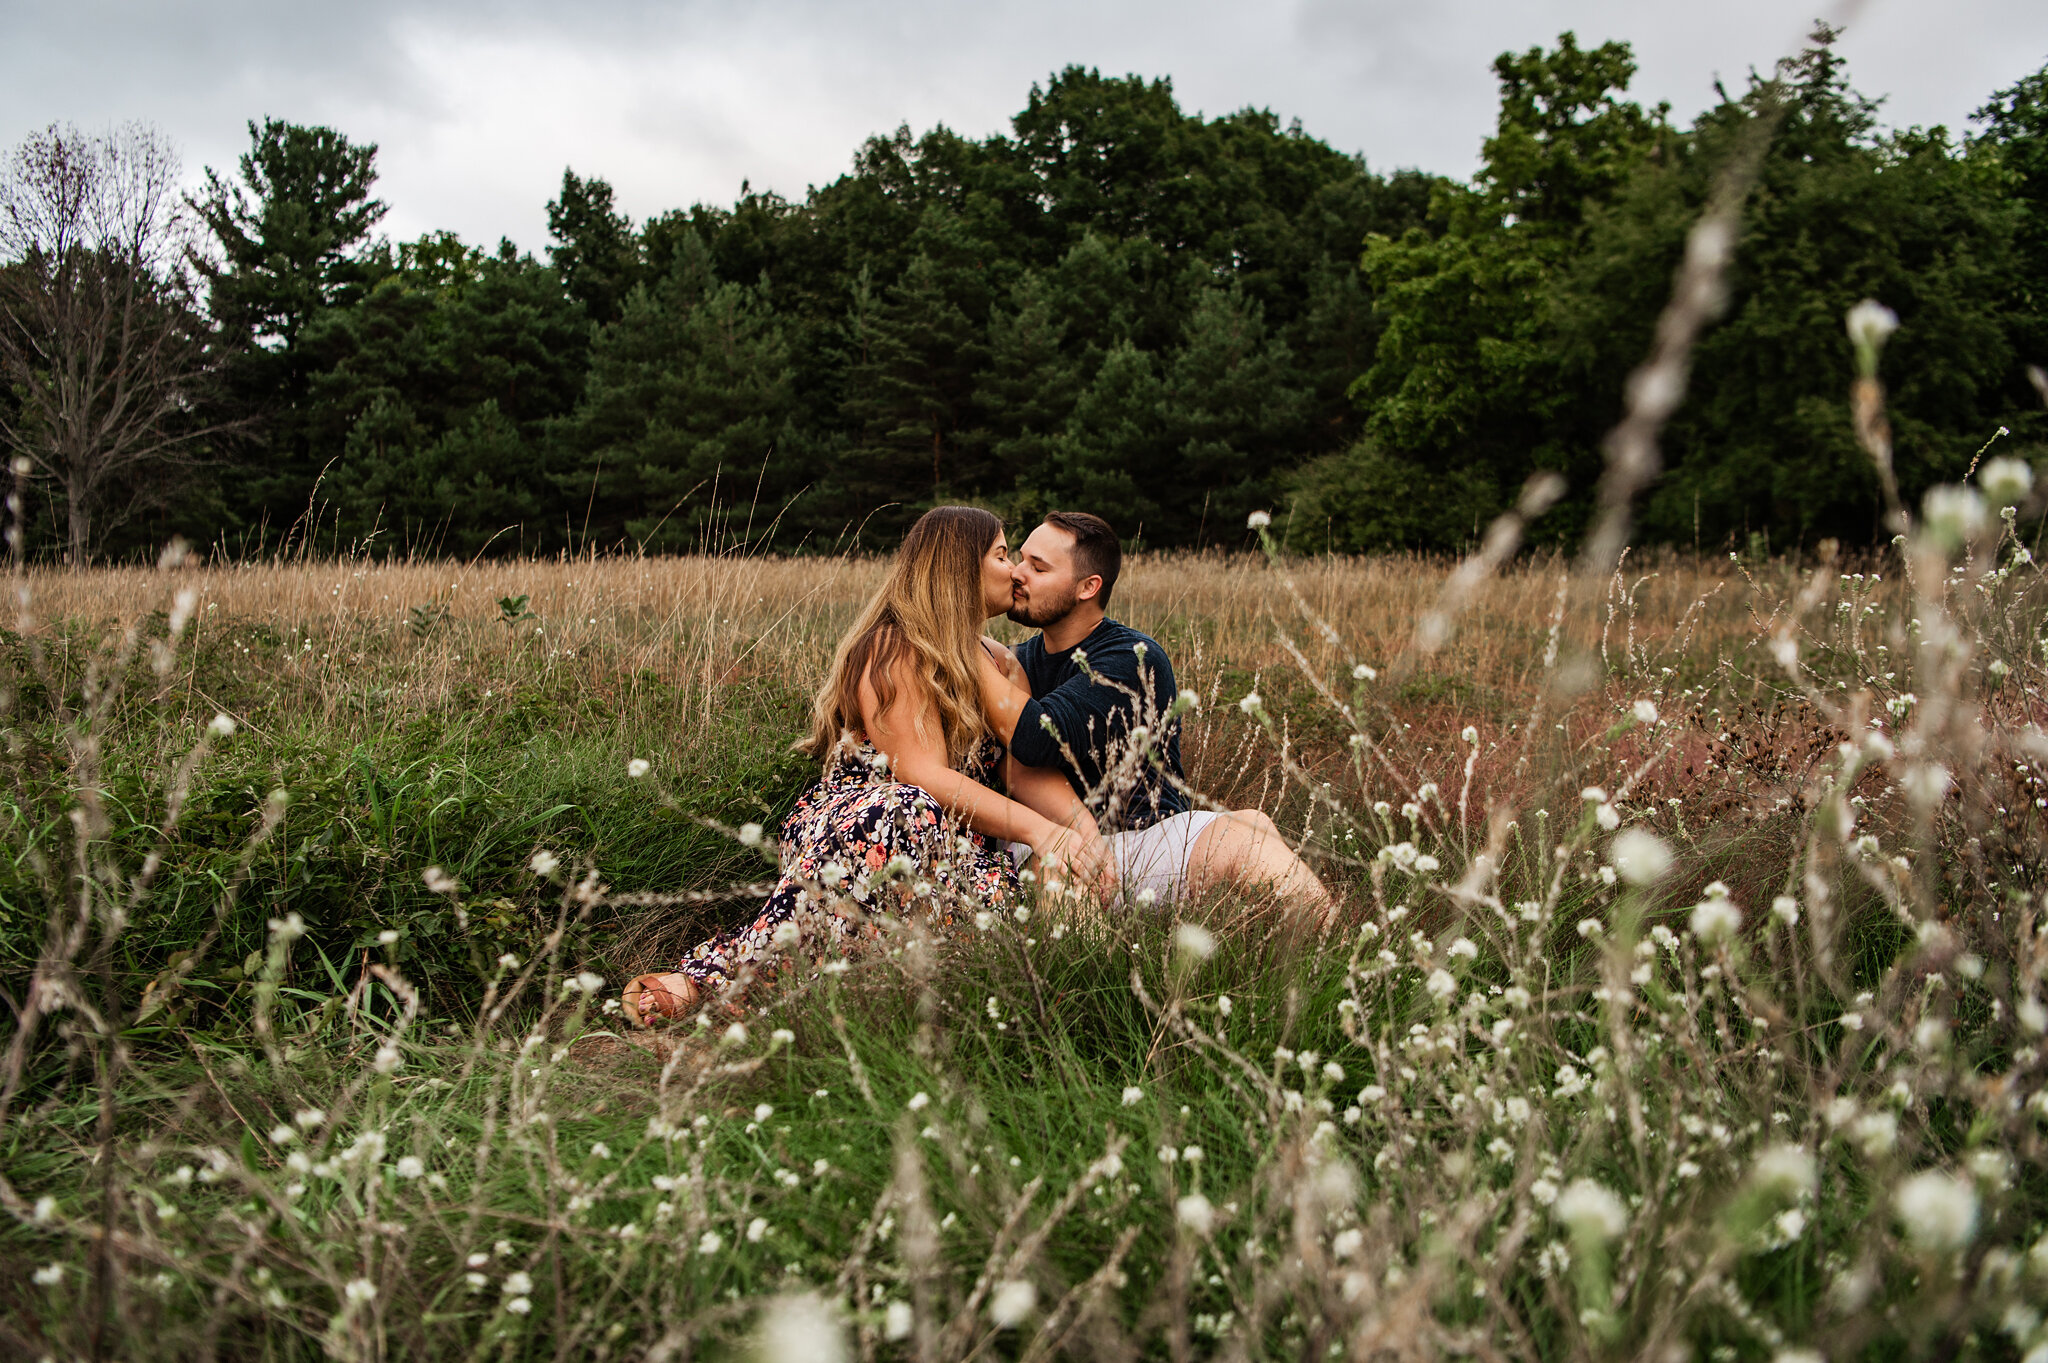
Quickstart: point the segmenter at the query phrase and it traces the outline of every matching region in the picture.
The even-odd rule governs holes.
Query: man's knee
[[[1278,836],[1277,826],[1262,812],[1254,809],[1234,811],[1212,821],[1198,837],[1191,862],[1209,875],[1227,878],[1236,875],[1259,856],[1262,844],[1271,836]]]
[[[1244,832],[1254,837],[1278,834],[1278,828],[1270,816],[1258,809],[1245,809],[1232,812],[1229,818],[1240,825]]]

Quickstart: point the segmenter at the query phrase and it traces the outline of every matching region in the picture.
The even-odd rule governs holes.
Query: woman
[[[620,1001],[630,1022],[689,1016],[712,995],[737,993],[758,973],[775,973],[780,956],[829,932],[843,941],[877,935],[876,918],[917,909],[939,923],[1001,904],[1018,884],[1009,844],[1027,844],[1048,877],[1067,868],[1097,878],[1109,864],[1096,825],[1059,773],[1008,765],[1012,798],[997,788],[1004,754],[987,734],[978,684],[991,662],[980,631],[984,620],[1010,611],[1013,589],[1007,542],[997,517],[973,507],[940,507],[925,514],[908,532],[885,581],[837,647],[831,669],[814,702],[812,732],[797,748],[821,760],[823,778],[803,795],[781,829],[782,876],[760,913],[745,929],[701,942],[670,973],[643,975],[628,983]]]

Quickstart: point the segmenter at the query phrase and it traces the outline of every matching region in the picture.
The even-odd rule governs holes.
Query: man
[[[1120,542],[1107,522],[1085,512],[1053,512],[1027,537],[1014,556],[1012,620],[1042,631],[992,663],[984,690],[986,721],[1014,760],[1033,768],[1056,768],[1092,810],[1108,843],[1123,892],[1138,902],[1169,901],[1227,883],[1274,894],[1288,903],[1328,914],[1335,909],[1330,893],[1284,842],[1270,818],[1257,809],[1220,813],[1191,809],[1180,759],[1177,689],[1170,661],[1158,642],[1106,615],[1121,565]]]

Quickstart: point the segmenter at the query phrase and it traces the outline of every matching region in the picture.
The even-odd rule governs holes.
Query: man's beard
[[[1042,630],[1066,618],[1078,606],[1078,596],[1070,592],[1064,596],[1049,596],[1042,588],[1035,599],[1024,603],[1014,602],[1007,615],[1008,619],[1021,625]]]

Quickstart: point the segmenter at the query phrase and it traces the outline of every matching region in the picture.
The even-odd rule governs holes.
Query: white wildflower
[[[629,760],[626,770],[629,778],[638,779],[646,776],[652,768],[650,762],[643,758],[636,757]]]
[[[757,1331],[754,1350],[762,1363],[844,1363],[850,1357],[837,1307],[814,1293],[776,1297],[765,1306]]]
[[[1994,503],[2001,506],[2010,506],[2024,501],[2031,489],[2033,481],[2033,470],[2025,460],[2008,456],[2001,456],[1987,461],[1979,472],[1978,483],[1984,494]]]
[[[749,1222],[744,1235],[749,1243],[760,1243],[768,1233],[769,1225],[765,1218],[756,1217]]]
[[[763,826],[757,823],[748,822],[741,825],[738,834],[739,841],[744,845],[750,847],[757,847],[762,844],[764,836]]]
[[[1605,831],[1612,831],[1618,828],[1620,823],[1620,814],[1612,803],[1602,803],[1595,808],[1595,816],[1597,824]]]
[[[534,874],[544,877],[552,876],[559,867],[559,860],[554,853],[546,849],[541,849],[533,854],[529,862],[529,867]]]
[[[1445,970],[1438,968],[1430,973],[1425,982],[1425,987],[1430,994],[1439,1001],[1446,1000],[1458,991],[1457,981]]]
[[[1758,1158],[1752,1170],[1752,1178],[1759,1188],[1780,1197],[1789,1199],[1813,1193],[1816,1186],[1816,1166],[1813,1156],[1801,1146],[1780,1143],[1764,1151]]]
[[[1640,724],[1653,725],[1659,722],[1659,712],[1655,703],[1647,698],[1635,700],[1632,707],[1633,716]]]
[[[1894,311],[1873,299],[1866,298],[1850,308],[1846,316],[1846,330],[1854,346],[1873,357],[1899,325],[1899,318]]]
[[[921,1111],[927,1107],[931,1101],[929,1094],[923,1091],[919,1091],[908,1100],[907,1106],[910,1111]]]
[[[236,732],[236,721],[225,713],[217,713],[209,723],[208,728],[209,732],[218,738],[229,738]]]
[[[1629,1220],[1627,1209],[1618,1195],[1605,1186],[1589,1178],[1581,1178],[1568,1185],[1557,1197],[1552,1213],[1579,1238],[1604,1242],[1617,1238],[1626,1231]]]
[[[1741,926],[1742,913],[1729,897],[1725,886],[1716,882],[1708,887],[1706,896],[1692,910],[1689,923],[1694,936],[1704,942],[1717,942],[1732,936]]]
[[[1127,1086],[1121,1092],[1121,1104],[1126,1107],[1136,1106],[1144,1097],[1142,1089],[1136,1086]]]
[[[1900,782],[1911,803],[1924,808],[1939,804],[1952,785],[1952,777],[1947,768],[1939,763],[1926,762],[1912,764]]]
[[[700,1237],[697,1244],[697,1253],[705,1256],[717,1254],[724,1246],[723,1236],[718,1231],[706,1231]]]
[[[1978,1212],[1978,1196],[1970,1181],[1938,1170],[1926,1170],[1903,1181],[1894,1192],[1894,1208],[1910,1240],[1922,1250],[1938,1253],[1960,1250],[1975,1234]]]
[[[1479,741],[1479,733],[1476,726],[1467,725],[1461,732],[1461,740],[1469,745],[1477,745]]]
[[[511,1314],[522,1316],[529,1315],[533,1307],[530,1298],[526,1296],[516,1296],[504,1302],[504,1309]]]
[[[1610,844],[1609,855],[1615,869],[1621,877],[1632,885],[1647,886],[1660,880],[1670,869],[1673,859],[1672,850],[1663,839],[1644,829],[1632,828],[1619,833]]]
[[[53,1262],[36,1269],[32,1277],[36,1286],[53,1287],[58,1285],[64,1280],[65,1270],[63,1265]]]
[[[425,1172],[424,1162],[417,1156],[408,1155],[400,1158],[394,1166],[396,1174],[401,1178],[410,1180],[422,1177]]]
[[[1476,944],[1466,937],[1460,936],[1453,941],[1447,950],[1447,954],[1452,957],[1470,960],[1476,959],[1478,952]]]
[[[1181,923],[1175,931],[1175,945],[1178,950],[1196,960],[1205,960],[1212,956],[1217,946],[1216,938],[1207,928],[1195,923]]]
[[[1214,1210],[1208,1199],[1199,1193],[1192,1193],[1178,1199],[1175,1210],[1177,1221],[1199,1236],[1207,1237],[1212,1231],[1214,1223]]]
[[[743,1023],[733,1022],[722,1035],[721,1040],[724,1044],[734,1046],[744,1046],[748,1040],[748,1031]]]
[[[1247,518],[1247,528],[1253,530],[1260,530],[1269,527],[1272,519],[1269,512],[1262,510],[1257,510],[1250,513]]]
[[[364,1278],[356,1278],[346,1284],[344,1291],[345,1298],[350,1303],[365,1303],[375,1298],[378,1290],[375,1284]]]
[[[1961,545],[1983,534],[1988,524],[1988,514],[1983,498],[1975,489],[1950,485],[1941,485],[1928,489],[1923,498],[1923,517],[1929,529],[1941,539],[1952,545]]]
[[[885,1311],[884,1324],[884,1334],[886,1339],[892,1342],[898,1342],[908,1338],[915,1326],[913,1307],[907,1302],[896,1300],[889,1303]]]
[[[1037,1290],[1029,1280],[1012,1279],[999,1282],[991,1293],[987,1310],[991,1321],[999,1328],[1011,1328],[1022,1324],[1034,1310],[1037,1300]]]
[[[1257,691],[1251,691],[1238,702],[1238,708],[1247,716],[1255,717],[1261,712],[1263,705],[1262,699]]]
[[[1799,920],[1800,913],[1797,900],[1787,894],[1774,897],[1770,911],[1788,927],[1796,925]]]

